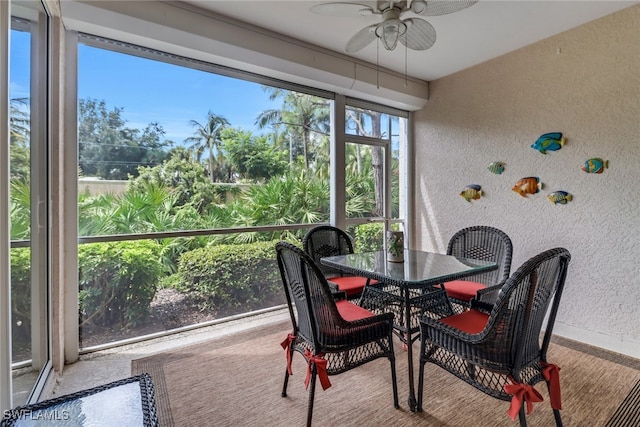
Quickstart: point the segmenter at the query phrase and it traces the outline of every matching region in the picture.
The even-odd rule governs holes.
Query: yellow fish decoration
[[[480,185],[475,184],[471,184],[466,186],[460,194],[468,203],[472,200],[478,200],[482,196],[483,192]]]

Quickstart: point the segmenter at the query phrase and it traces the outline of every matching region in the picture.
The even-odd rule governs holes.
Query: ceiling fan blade
[[[377,12],[369,6],[360,4],[348,3],[323,3],[325,4],[320,4],[310,7],[310,11],[317,14],[331,16],[344,16],[348,17],[355,16],[366,16],[371,15]]]
[[[428,1],[422,0],[413,0],[410,8],[414,13],[425,16],[437,16],[444,15],[460,11],[473,5],[479,1],[477,0],[448,0],[450,1],[442,0]]]
[[[360,50],[369,44],[376,39],[375,30],[378,24],[373,24],[375,25],[368,26],[364,28],[355,34],[348,42],[345,48],[345,52],[350,53],[354,53]]]
[[[428,22],[419,18],[410,18],[403,21],[407,24],[407,30],[405,36],[400,37],[400,42],[412,50],[427,50],[433,46],[437,37],[435,28]]]

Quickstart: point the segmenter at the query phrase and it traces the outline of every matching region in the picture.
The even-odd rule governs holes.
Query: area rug
[[[632,389],[608,421],[605,427],[619,427],[640,426],[640,379]]]
[[[288,322],[280,322],[202,343],[132,361],[132,374],[149,373],[154,382],[160,427],[183,426],[300,426],[305,424],[308,394],[303,383],[307,369],[301,356],[294,353],[293,375],[290,379],[287,398],[281,397],[286,360],[280,344],[290,330]],[[389,362],[384,358],[345,373],[331,377],[332,387],[324,391],[317,387],[314,411],[314,425],[359,426],[517,426],[506,414],[510,404],[485,395],[436,366],[427,364],[425,379],[424,412],[414,413],[408,410],[407,356],[400,343],[396,342],[396,359],[400,404],[400,409],[393,408]],[[560,366],[563,409],[561,413],[565,426],[604,426],[640,378],[640,373],[633,364],[616,363],[615,358],[604,358],[573,349],[563,341],[551,343],[548,360]],[[544,402],[535,404],[533,412],[526,418],[530,426],[553,426],[553,416],[545,386],[542,382],[536,387],[544,397]]]

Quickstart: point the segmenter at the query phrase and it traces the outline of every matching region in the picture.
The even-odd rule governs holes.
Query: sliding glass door
[[[8,172],[9,194],[10,249],[9,253],[11,314],[10,319],[11,341],[12,393],[13,407],[29,402],[40,373],[49,360],[48,343],[48,234],[47,159],[46,145],[47,137],[47,44],[47,22],[45,12],[40,1],[13,1],[11,5],[11,21],[9,55],[9,168]]]

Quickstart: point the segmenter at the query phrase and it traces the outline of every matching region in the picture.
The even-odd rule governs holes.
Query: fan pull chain
[[[380,41],[379,43],[379,38],[376,38],[376,81],[377,89],[381,88],[380,87],[379,82],[379,47]]]
[[[404,42],[405,48],[405,79],[404,86],[405,88],[408,87],[408,56],[407,35],[406,31],[404,35],[405,39],[405,44]]]

